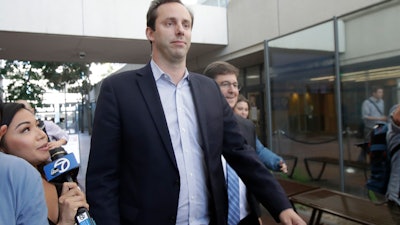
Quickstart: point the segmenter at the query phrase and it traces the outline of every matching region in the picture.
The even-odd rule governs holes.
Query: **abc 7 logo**
[[[62,173],[68,170],[70,166],[70,161],[68,159],[64,158],[61,158],[57,160],[54,165],[54,168],[57,168],[59,173]]]

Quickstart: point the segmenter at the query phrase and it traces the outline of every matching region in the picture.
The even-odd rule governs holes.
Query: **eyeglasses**
[[[241,87],[238,83],[232,83],[228,81],[223,81],[225,82],[222,82],[218,85],[221,87],[225,89],[229,89],[231,87],[234,89],[236,89],[240,91]]]

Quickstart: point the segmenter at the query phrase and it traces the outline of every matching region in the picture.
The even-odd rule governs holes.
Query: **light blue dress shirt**
[[[180,176],[180,189],[176,225],[198,225],[209,224],[208,201],[208,191],[203,152],[200,146],[200,137],[198,123],[192,95],[190,90],[188,73],[187,69],[182,80],[176,86],[172,81],[171,77],[160,69],[152,59],[151,64],[152,69],[162,104],[168,127]]]

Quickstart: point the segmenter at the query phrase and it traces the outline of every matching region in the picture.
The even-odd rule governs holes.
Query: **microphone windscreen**
[[[53,149],[52,149],[49,151],[50,155],[52,161],[54,161],[68,154],[66,150],[62,147],[58,147]]]

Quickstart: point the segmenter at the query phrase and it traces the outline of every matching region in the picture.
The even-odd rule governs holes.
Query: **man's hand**
[[[281,160],[279,163],[280,167],[280,171],[286,174],[288,173],[288,171],[287,164],[283,161]]]
[[[48,147],[51,149],[57,148],[62,146],[63,145],[67,143],[67,141],[63,139],[59,139],[61,140],[48,142]]]
[[[292,209],[290,208],[285,210],[280,213],[279,218],[282,224],[287,225],[306,225],[306,222]]]

